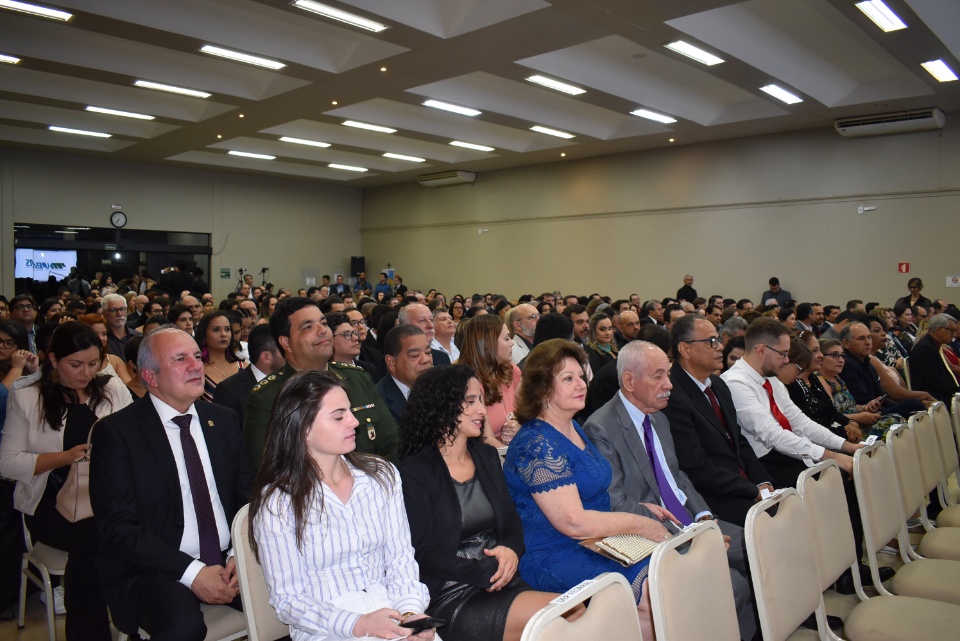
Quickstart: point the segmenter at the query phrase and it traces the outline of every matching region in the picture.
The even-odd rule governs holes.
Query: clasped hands
[[[209,604],[229,604],[235,599],[239,591],[239,582],[236,567],[235,557],[230,557],[227,561],[225,567],[220,565],[204,567],[197,575],[191,585],[191,589],[200,601]]]

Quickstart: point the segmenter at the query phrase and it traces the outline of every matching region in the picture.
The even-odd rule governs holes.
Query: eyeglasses
[[[19,304],[12,307],[13,311],[31,311],[37,309],[35,305],[29,304]]]
[[[529,320],[531,319],[536,320],[542,317],[540,313],[535,313],[525,317],[524,317],[518,320],[524,321],[522,320]]]
[[[344,339],[344,340],[359,339],[359,332],[354,330],[348,330],[334,335],[340,337]]]
[[[125,308],[107,308],[103,311],[113,314],[125,314],[127,313],[127,309]]]
[[[826,357],[832,358],[838,361],[843,360],[845,357],[843,353],[842,352],[839,352],[835,353],[823,353],[823,356]]]
[[[17,346],[17,342],[12,339],[0,339],[0,346],[6,349],[11,349]]]
[[[784,352],[765,344],[762,345],[767,348],[773,351],[779,355],[782,360],[789,360],[789,352]]]
[[[366,321],[362,319],[360,320],[350,320],[349,323],[352,327],[359,327],[361,326],[366,327]]]
[[[715,349],[719,346],[723,346],[719,338],[719,337],[714,336],[705,339],[691,340],[682,342],[689,343],[708,343],[710,348]]]

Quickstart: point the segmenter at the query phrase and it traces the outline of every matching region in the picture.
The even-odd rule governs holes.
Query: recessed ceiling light
[[[448,144],[455,146],[481,151],[487,152],[491,152],[495,150],[493,147],[486,146],[467,142],[457,141],[452,141]]]
[[[677,122],[676,118],[662,114],[657,113],[646,109],[638,109],[631,112],[630,113],[637,116],[658,122],[665,124],[669,124]]]
[[[244,118],[244,114],[241,113],[239,114],[238,115],[239,118]]]
[[[309,0],[295,0],[292,4],[298,8],[318,14],[328,18],[342,22],[373,32],[380,32],[388,28],[387,25],[382,24],[354,14],[349,13],[333,7]]]
[[[391,134],[396,132],[398,130],[387,127],[372,124],[349,120],[342,122],[343,125],[351,127],[369,130],[378,132]]]
[[[84,109],[87,111],[104,114],[144,120],[154,120],[155,116],[143,114],[93,106],[88,106]]]
[[[380,70],[382,72],[386,72],[387,70],[387,68],[385,67],[381,67]]]
[[[49,126],[48,129],[57,132],[66,133],[103,138],[109,138],[113,136],[107,133],[76,129],[57,126]]]
[[[366,168],[346,165],[331,163],[327,165],[330,168],[356,172],[365,172],[369,170]]]
[[[22,60],[14,56],[4,54],[0,54],[0,62],[4,63],[13,64],[17,64]]]
[[[908,26],[881,0],[865,0],[854,4],[859,9],[884,32],[890,32],[906,28]]]
[[[217,133],[217,138],[220,139],[222,139],[222,135],[218,134]]]
[[[581,95],[587,91],[578,87],[542,76],[537,75],[526,78],[527,81],[549,88],[572,95]]]
[[[668,142],[672,143],[675,142],[675,138],[672,138],[668,139]]]
[[[231,150],[227,152],[230,155],[253,158],[257,159],[268,160],[274,160],[276,156],[271,155]]]
[[[206,92],[175,86],[169,85],[143,80],[136,80],[133,85],[140,87],[157,90],[200,98],[209,98],[212,94]]]
[[[565,157],[566,154],[565,153],[561,153],[560,155],[561,157]]]
[[[297,144],[316,147],[327,148],[331,146],[329,143],[304,139],[289,137],[284,136],[279,138],[280,141]]]
[[[331,104],[334,105],[338,105],[338,101],[334,100]]]
[[[52,19],[63,21],[69,21],[73,16],[72,14],[64,11],[18,1],[16,0],[0,0],[0,8],[3,8],[15,11]]]
[[[545,127],[538,125],[530,127],[530,130],[534,131],[548,135],[566,139],[570,139],[575,137],[575,135],[565,132]]]
[[[724,60],[699,48],[692,45],[681,40],[666,44],[664,47],[708,66],[712,66],[724,62]]]
[[[478,110],[466,107],[463,107],[456,105],[436,100],[430,99],[422,103],[425,106],[443,110],[471,117],[479,115],[483,112]]]
[[[284,68],[287,65],[284,63],[260,57],[240,52],[234,51],[211,45],[204,45],[199,51],[215,56],[236,61],[277,70]]]
[[[774,84],[770,84],[759,88],[766,93],[788,104],[795,104],[803,101],[801,98],[789,92]]]
[[[941,59],[921,63],[921,66],[940,82],[956,81],[958,77]]]
[[[425,162],[425,158],[416,157],[388,152],[383,154],[384,157],[401,160],[413,162]]]

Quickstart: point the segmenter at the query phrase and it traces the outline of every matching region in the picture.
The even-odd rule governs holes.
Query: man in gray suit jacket
[[[675,521],[683,525],[698,521],[715,518],[708,505],[679,467],[667,418],[660,412],[667,404],[672,386],[669,375],[670,363],[665,353],[658,346],[642,341],[632,341],[621,350],[617,359],[620,389],[613,398],[593,414],[584,426],[586,434],[611,465],[613,474],[609,490],[612,510],[631,512],[666,522]],[[729,542],[728,558],[742,639],[753,639],[756,629],[750,585],[746,577],[747,571],[742,527],[720,521],[718,525]],[[649,450],[647,446],[648,435],[652,438]]]

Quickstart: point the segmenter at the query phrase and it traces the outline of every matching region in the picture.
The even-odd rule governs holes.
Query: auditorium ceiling
[[[960,111],[960,81],[938,82],[920,63],[937,60],[960,74],[960,3],[956,0],[885,0],[906,27],[884,33],[850,0],[387,0],[65,0],[32,3],[53,17],[25,14],[17,0],[0,2],[0,84],[0,147],[28,148],[133,162],[249,173],[363,187],[412,182],[420,175],[455,170],[479,172],[790,131],[832,127],[834,119],[936,107],[949,114]],[[711,56],[704,63],[675,50],[691,46]],[[760,89],[772,85],[788,93],[779,98]]]

